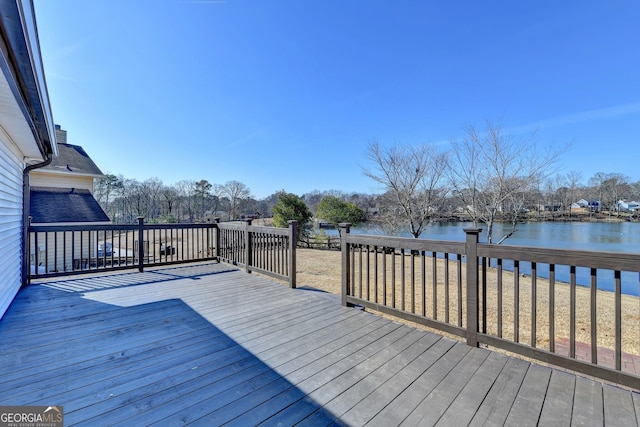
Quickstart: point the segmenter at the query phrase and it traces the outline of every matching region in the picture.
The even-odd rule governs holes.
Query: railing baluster
[[[437,255],[436,251],[431,253],[432,257],[432,279],[434,294],[434,319],[438,320],[437,311],[437,288],[438,284],[437,279]]]
[[[415,297],[415,284],[416,286],[415,277],[415,253],[412,249],[410,252],[410,270],[411,274],[410,277],[411,281],[410,283],[411,313],[415,315],[415,308],[416,304]]]
[[[54,268],[57,272],[58,270],[58,233],[56,232],[54,232]]]
[[[497,325],[497,333],[498,337],[502,338],[503,334],[503,261],[500,257],[497,260]]]
[[[591,282],[590,295],[590,300],[591,346],[591,363],[597,364],[598,357],[597,352],[598,345],[597,340],[597,300],[596,302],[597,294],[597,269],[591,267],[590,276]]]
[[[390,254],[391,258],[390,266],[391,272],[391,304],[392,308],[396,308],[396,251],[394,246]]]
[[[615,369],[620,371],[622,367],[621,358],[622,360],[622,305],[621,282],[621,272],[615,269],[614,274],[615,315],[614,327],[615,329]]]
[[[35,242],[33,247],[34,257],[34,270],[38,275],[39,257],[39,245],[38,232],[35,232]]]
[[[445,322],[448,323],[450,322],[450,297],[449,274],[449,254],[450,253],[446,252],[443,254],[444,258],[444,282],[445,304]]]
[[[482,317],[482,333],[487,334],[487,258],[482,256],[482,273],[480,287],[481,285]]]
[[[371,248],[368,244],[366,247],[366,299],[370,301],[370,266]]]
[[[549,350],[551,353],[555,353],[555,264],[549,264]]]
[[[534,261],[531,264],[531,347],[536,348],[537,338],[536,324],[537,316],[537,265]]]
[[[47,231],[45,234],[45,258],[44,262],[45,266],[45,273],[49,271],[49,256],[48,258],[49,250],[49,234]],[[37,269],[36,267],[36,271],[37,273]]]
[[[63,271],[67,271],[67,265],[71,265],[71,271],[73,268],[73,259],[72,257],[69,264],[66,263],[68,262],[67,257],[67,231],[63,231],[62,235],[63,239],[62,248],[63,246]]]
[[[400,258],[401,256],[401,267],[400,265],[401,272],[400,270],[401,278],[401,310],[405,312],[405,284],[406,286],[405,280],[406,276],[405,267],[405,254],[404,249],[400,248],[399,253]]]
[[[462,264],[462,254],[456,254],[457,260],[457,274],[458,296],[458,326],[463,328],[463,287]]]
[[[514,324],[514,342],[519,343],[519,301],[520,297],[519,290],[519,261],[515,259],[514,264]]]
[[[421,251],[421,277],[422,311],[422,317],[426,317],[427,294],[426,283],[426,255],[425,251]]]
[[[570,323],[569,330],[570,335],[569,340],[569,357],[575,359],[576,339],[576,266],[572,265],[570,268],[570,311],[569,315],[570,317],[569,321]]]
[[[378,246],[374,246],[374,302],[377,304],[379,300],[379,248]]]
[[[363,292],[363,270],[362,266],[363,264],[363,250],[362,245],[359,245],[359,271],[358,275],[359,279],[359,297],[362,298]]]
[[[386,256],[387,248],[383,246],[382,259],[382,282],[383,296],[382,294],[383,300],[383,305],[387,306],[387,282],[386,261]]]

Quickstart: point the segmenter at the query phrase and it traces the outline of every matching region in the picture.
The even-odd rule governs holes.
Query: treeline
[[[254,215],[267,218],[273,216],[273,207],[278,203],[278,191],[263,199],[252,198],[250,189],[242,182],[230,181],[224,184],[211,184],[206,180],[194,181],[184,180],[168,186],[156,177],[144,181],[108,174],[95,181],[95,197],[112,220],[117,223],[135,223],[137,216],[144,216],[148,222],[169,223],[180,222],[184,223],[199,222],[216,217],[226,221]],[[566,174],[559,174],[548,180],[538,189],[530,191],[525,197],[525,210],[533,212],[553,212],[550,214],[570,216],[572,204],[582,199],[601,202],[595,210],[610,215],[619,211],[617,203],[621,200],[640,201],[640,181],[634,182],[629,177],[616,173],[597,173],[584,182],[580,172],[573,171]],[[299,196],[314,215],[317,206],[326,196],[332,196],[353,204],[365,211],[368,219],[373,220],[381,210],[387,210],[394,205],[388,194],[347,193],[337,190],[318,190]],[[451,190],[438,205],[438,210],[431,213],[440,219],[465,218],[464,206]]]
[[[213,184],[204,179],[197,181],[183,180],[171,185],[164,184],[159,178],[152,178],[142,181],[108,173],[104,177],[96,179],[94,189],[94,196],[114,223],[135,223],[137,216],[144,216],[146,222],[157,223],[190,223],[207,221],[217,217],[224,221],[243,219],[254,217],[269,218],[273,216],[273,208],[278,203],[278,191],[263,199],[256,199],[251,194],[250,188],[240,181],[229,181],[223,184]],[[317,205],[327,196],[333,196],[365,208],[376,205],[377,196],[357,193],[347,193],[335,190],[315,191],[301,196],[311,212],[315,213]]]

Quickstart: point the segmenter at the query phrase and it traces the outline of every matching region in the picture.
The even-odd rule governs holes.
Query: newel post
[[[467,228],[463,230],[466,234],[465,248],[466,258],[466,281],[467,313],[467,345],[475,347],[478,347],[479,317],[478,282],[478,266],[477,247],[479,239],[479,235],[482,229],[478,228]]]
[[[25,229],[24,249],[23,253],[24,261],[23,259],[22,278],[22,285],[24,286],[31,283],[31,260],[30,256],[32,247],[30,230],[31,228],[32,217],[30,214],[27,219],[27,223]],[[35,258],[33,262],[34,266],[34,271],[36,275],[38,272],[38,253],[37,248],[35,251]],[[37,232],[34,239],[34,243],[36,249],[38,246]]]
[[[221,240],[220,235],[220,230],[218,225],[220,222],[220,217],[215,217],[213,220],[215,237],[214,240],[215,247],[214,251],[214,255],[217,261],[220,262],[220,244]]]
[[[247,219],[245,223],[245,269],[247,273],[251,273],[252,259],[252,238],[250,230],[250,226],[252,225],[252,219]]]
[[[143,272],[144,250],[144,216],[137,216],[138,222],[138,266],[139,272]]]
[[[342,283],[341,302],[344,307],[351,306],[347,302],[347,298],[350,287],[350,278],[349,274],[350,270],[350,253],[347,241],[346,235],[350,233],[351,223],[339,223],[342,264],[341,269]]]
[[[289,284],[290,288],[296,288],[296,250],[297,246],[298,224],[297,220],[288,220],[289,228]]]

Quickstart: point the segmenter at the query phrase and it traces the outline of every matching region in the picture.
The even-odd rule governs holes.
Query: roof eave
[[[29,144],[25,139],[36,145],[38,150],[43,157],[57,156],[57,146],[55,142],[55,130],[44,72],[33,5],[32,0],[0,0],[0,68],[6,80],[30,131],[29,139],[24,132],[19,135],[10,135],[12,140],[25,152],[31,152],[23,146]]]

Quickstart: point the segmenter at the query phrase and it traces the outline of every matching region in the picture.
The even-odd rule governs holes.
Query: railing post
[[[220,230],[218,226],[220,222],[220,217],[216,217],[213,221],[214,223],[215,237],[214,241],[215,247],[214,255],[217,261],[220,262],[220,241],[221,243],[220,234]]]
[[[23,263],[24,263],[22,271],[22,284],[23,286],[27,285],[31,283],[31,231],[30,233],[31,226],[32,216],[28,215],[27,222],[24,235],[25,235],[24,249],[23,254],[24,258]],[[35,268],[34,268],[36,273],[38,272],[37,263],[34,259]],[[37,249],[37,238],[35,242],[35,246]],[[36,255],[34,258],[38,257],[37,256],[37,250],[35,251]]]
[[[463,230],[466,234],[465,248],[466,258],[466,276],[467,320],[466,324],[467,334],[467,345],[475,347],[478,347],[479,318],[478,277],[479,273],[478,266],[477,247],[479,239],[479,235],[482,229],[478,228],[467,228]]]
[[[137,216],[138,222],[138,266],[139,272],[143,272],[144,246],[144,240],[143,242],[144,234],[144,216]]]
[[[351,223],[339,223],[342,264],[342,286],[341,299],[342,305],[346,307],[352,305],[347,303],[347,297],[350,287],[350,277],[349,275],[351,262],[349,248],[347,242],[346,236],[350,231]]]
[[[298,222],[295,220],[288,221],[289,227],[289,285],[292,289],[296,288],[296,255],[298,226]]]
[[[245,223],[245,271],[248,273],[252,273],[250,268],[252,264],[251,253],[252,255],[252,241],[251,234],[249,230],[252,223],[252,219],[248,219]]]

